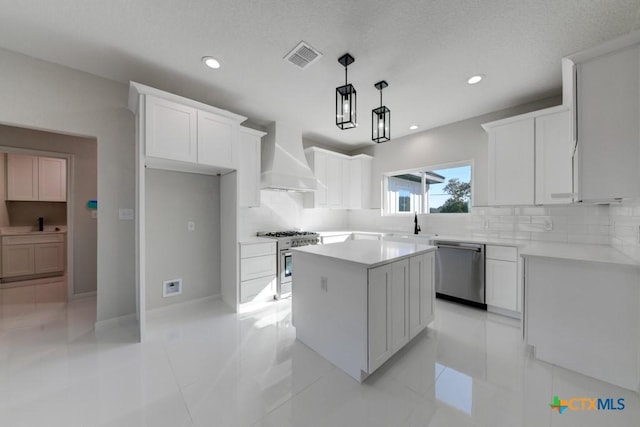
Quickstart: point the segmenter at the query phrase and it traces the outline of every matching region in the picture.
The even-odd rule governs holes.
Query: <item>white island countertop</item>
[[[371,268],[418,254],[437,250],[435,246],[417,243],[371,240],[349,240],[344,242],[321,245],[314,245],[291,249],[293,253],[298,252],[317,255],[363,265],[368,268]]]

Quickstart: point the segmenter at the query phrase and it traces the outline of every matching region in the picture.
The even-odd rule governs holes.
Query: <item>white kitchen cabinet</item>
[[[634,263],[623,264],[555,258],[546,253],[539,256],[525,255],[524,304],[524,332],[525,342],[533,347],[536,358],[637,392],[640,381],[640,323],[639,319],[640,305],[640,290],[638,286],[639,268]]]
[[[41,201],[65,202],[67,200],[66,193],[66,160],[60,158],[38,157],[38,199]]]
[[[369,270],[368,314],[369,358],[369,372],[373,372],[409,341],[408,311],[409,293],[409,260],[405,259],[375,268]]]
[[[145,154],[150,157],[194,163],[198,161],[197,129],[198,109],[151,95],[145,95]]]
[[[38,159],[36,156],[12,154],[7,154],[7,200],[18,201],[38,201]]]
[[[519,312],[519,286],[518,277],[517,248],[504,246],[486,245],[486,252],[485,270],[486,274],[486,303],[490,312],[494,308],[501,310],[507,310],[512,313],[499,311],[503,314],[509,314],[513,317],[518,317],[514,314]]]
[[[277,263],[278,259],[276,247],[276,242],[250,241],[252,242],[241,242],[239,250],[240,258],[240,263],[239,302],[241,304],[253,301],[272,299],[276,292],[276,281]]]
[[[65,247],[63,234],[55,233],[49,234],[33,234],[2,236],[2,278],[39,275],[64,272],[65,268],[64,255]]]
[[[334,155],[326,155],[326,176],[325,180],[327,189],[327,207],[332,208],[344,208],[345,180],[345,160],[342,156]]]
[[[577,119],[579,198],[583,201],[606,201],[624,198],[636,198],[640,196],[640,131],[638,124],[640,115],[640,57],[638,44],[633,46],[587,59],[578,57],[576,66],[577,70]]]
[[[489,144],[488,149],[489,155],[488,168],[489,183],[488,194],[488,201],[490,205],[534,205],[534,119],[530,117],[508,123],[490,127],[488,131]]]
[[[361,154],[348,159],[349,167],[349,180],[348,193],[346,197],[346,204],[349,209],[366,209],[371,207],[371,182],[372,156]]]
[[[239,204],[242,207],[260,207],[260,183],[261,161],[261,139],[266,133],[247,128],[240,126],[239,137],[238,180]]]
[[[2,256],[2,272],[4,278],[11,277],[32,275],[35,274],[35,250],[34,245],[14,245],[8,246],[3,245]]]
[[[434,319],[434,307],[435,291],[433,277],[434,279],[434,266],[435,254],[432,252],[412,257],[409,260],[409,304],[408,308],[409,314],[409,339],[412,339],[425,328]]]
[[[216,114],[199,110],[197,114],[197,160],[199,164],[207,165],[231,169],[237,169],[238,143],[238,125],[236,121]]]
[[[160,169],[207,174],[221,174],[238,168],[238,145],[239,123],[247,119],[245,117],[192,100],[136,83],[130,82],[129,107],[137,116],[137,141],[143,148],[145,166]]]
[[[572,113],[569,109],[555,113],[543,115],[535,118],[535,204],[540,205],[573,203],[573,177],[572,162],[574,150],[574,142],[572,136]]]
[[[43,201],[62,202],[66,201],[66,159],[24,155],[7,154],[7,200],[18,201]]]
[[[39,274],[59,272],[64,270],[64,252],[65,248],[63,242],[56,242],[54,243],[43,243],[34,245],[34,270],[35,274]]]
[[[304,207],[311,208],[356,209],[369,207],[371,196],[371,169],[372,157],[365,155],[349,156],[316,147],[311,147],[304,150],[307,160],[317,180],[318,186],[316,192],[305,193]]]

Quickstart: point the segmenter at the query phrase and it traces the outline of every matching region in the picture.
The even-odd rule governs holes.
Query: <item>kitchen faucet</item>
[[[419,227],[417,216],[417,212],[416,211],[414,218],[414,234],[418,235],[417,234],[421,231],[420,225]]]

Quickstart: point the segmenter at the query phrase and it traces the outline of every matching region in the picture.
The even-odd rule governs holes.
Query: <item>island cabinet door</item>
[[[427,324],[433,320],[433,306],[434,298],[433,273],[434,253],[427,253],[410,258],[409,263],[409,272],[410,276],[409,285],[409,339],[412,339],[427,326]]]
[[[369,270],[368,301],[368,334],[369,374],[374,371],[409,341],[408,313],[409,281],[409,260],[403,260]]]
[[[390,316],[388,304],[388,296],[390,292],[391,278],[391,264],[369,269],[368,276],[368,356],[369,372],[371,373],[383,364],[392,354],[391,344],[389,339],[388,328],[390,321]]]

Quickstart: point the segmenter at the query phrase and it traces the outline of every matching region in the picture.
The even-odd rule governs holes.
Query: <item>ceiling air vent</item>
[[[304,69],[321,58],[322,54],[318,51],[303,41],[301,41],[298,45],[291,50],[284,58],[284,59],[300,68]]]

